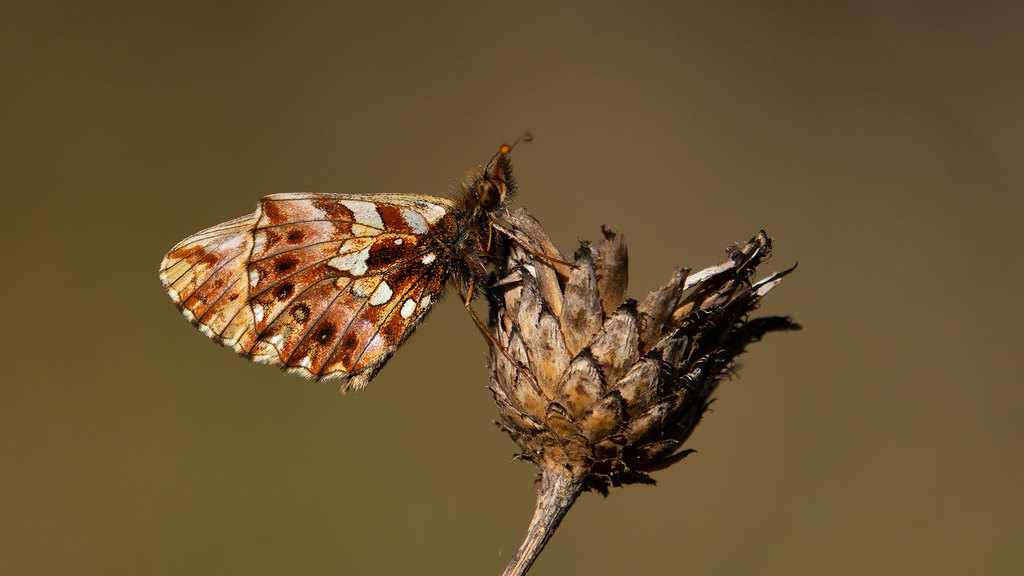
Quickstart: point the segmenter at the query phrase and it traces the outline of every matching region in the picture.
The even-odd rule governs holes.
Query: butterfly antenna
[[[511,145],[503,144],[500,146],[498,151],[492,158],[485,167],[485,173],[489,172],[498,158],[508,154],[513,150],[515,146],[521,142],[529,142],[533,140],[533,135],[529,132],[525,132],[517,138]]]

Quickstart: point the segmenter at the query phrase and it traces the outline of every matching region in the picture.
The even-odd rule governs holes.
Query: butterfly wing
[[[312,379],[347,377],[346,387],[361,388],[372,378],[440,297],[450,272],[443,247],[458,233],[447,200],[430,197],[386,195],[366,196],[314,194],[279,194],[266,197],[254,214],[205,230],[183,241],[166,256],[160,273],[165,287],[186,316],[211,338],[256,361],[273,364]]]
[[[164,258],[160,272],[161,282],[185,317],[212,339],[240,351],[250,348],[255,343],[254,322],[248,302],[247,266],[252,247],[252,231],[258,219],[258,212],[202,231],[180,242]]]

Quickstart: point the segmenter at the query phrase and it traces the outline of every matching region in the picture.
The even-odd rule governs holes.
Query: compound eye
[[[497,187],[493,182],[486,180],[482,180],[476,183],[476,194],[481,207],[488,210],[495,208],[500,203],[500,194]]]

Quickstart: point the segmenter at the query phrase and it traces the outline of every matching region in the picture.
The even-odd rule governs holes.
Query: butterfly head
[[[471,202],[483,212],[490,213],[505,205],[515,191],[515,184],[512,174],[510,155],[513,148],[520,142],[527,142],[532,140],[532,135],[526,133],[521,136],[511,145],[503,144],[497,153],[484,168],[482,173],[473,178],[468,190]]]

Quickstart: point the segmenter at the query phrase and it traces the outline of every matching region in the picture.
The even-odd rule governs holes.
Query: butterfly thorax
[[[452,279],[460,291],[467,292],[471,283],[484,284],[494,272],[501,258],[504,239],[491,224],[515,193],[515,184],[512,177],[511,164],[507,155],[502,154],[483,169],[471,174],[459,184],[454,208],[449,213],[455,224],[454,235],[439,240],[448,260]]]

